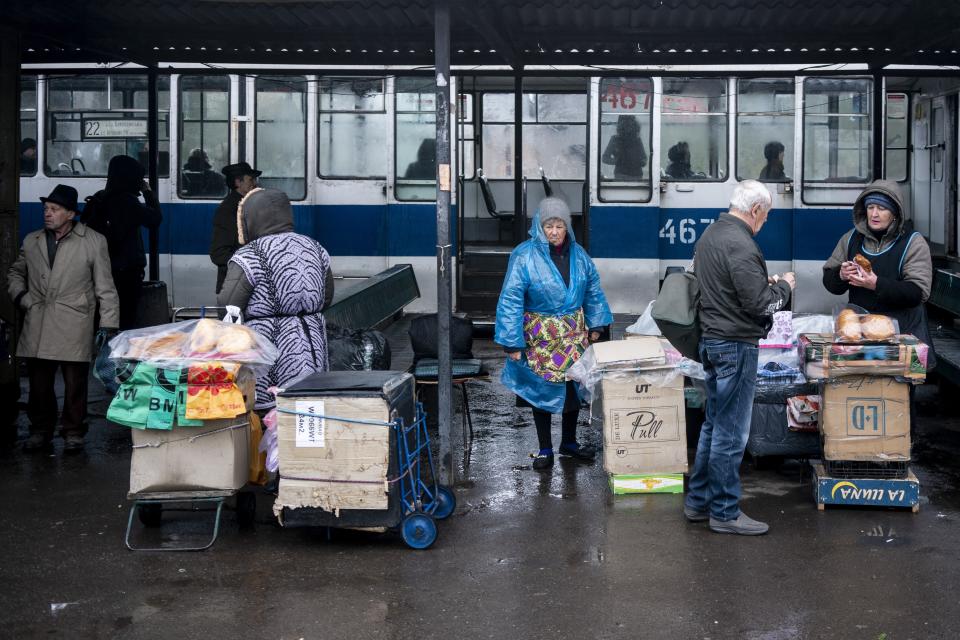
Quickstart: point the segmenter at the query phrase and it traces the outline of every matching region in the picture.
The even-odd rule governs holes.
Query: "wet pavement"
[[[272,519],[268,494],[259,493],[256,526],[241,530],[234,511],[225,511],[219,540],[210,550],[198,553],[130,552],[124,546],[130,447],[129,431],[104,422],[106,399],[99,394],[90,407],[94,418],[85,454],[63,455],[60,443],[52,454],[26,454],[18,443],[0,453],[0,543],[7,553],[0,569],[0,637],[125,638],[711,638],[861,638],[875,640],[960,637],[960,484],[960,421],[949,394],[929,384],[920,390],[916,473],[922,483],[920,512],[835,508],[817,512],[809,479],[795,462],[762,471],[745,462],[743,511],[772,525],[770,534],[756,539],[718,535],[682,519],[682,495],[611,496],[599,461],[589,466],[562,459],[550,473],[533,472],[527,454],[537,447],[530,411],[520,409],[494,379],[470,385],[475,430],[469,466],[462,470],[456,515],[440,523],[437,542],[429,551],[412,551],[397,535],[321,529],[280,529]],[[135,531],[144,540],[178,545],[201,537],[210,513],[165,513],[162,531]],[[496,375],[503,354],[483,339],[474,348]],[[581,440],[599,445],[603,438],[581,413]]]

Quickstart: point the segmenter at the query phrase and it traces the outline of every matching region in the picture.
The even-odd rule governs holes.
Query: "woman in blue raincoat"
[[[497,307],[495,342],[505,347],[508,357],[501,379],[504,385],[518,396],[521,403],[532,407],[540,449],[533,463],[534,469],[550,469],[554,462],[551,432],[551,414],[562,413],[562,436],[559,454],[587,461],[592,460],[596,452],[590,447],[580,446],[576,439],[576,426],[580,405],[576,383],[565,380],[565,372],[582,354],[591,340],[599,339],[600,331],[612,322],[612,315],[603,292],[595,265],[584,249],[576,243],[572,229],[570,210],[561,199],[550,197],[542,201],[530,229],[530,239],[521,244],[512,252]]]

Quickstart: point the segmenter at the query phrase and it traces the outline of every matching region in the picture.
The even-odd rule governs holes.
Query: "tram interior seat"
[[[501,243],[505,236],[509,239],[511,231],[514,217],[514,212],[508,212],[499,210],[493,193],[491,189],[487,178],[484,173],[482,168],[477,168],[478,183],[485,206],[489,215],[498,220],[499,224],[498,229],[498,239]]]

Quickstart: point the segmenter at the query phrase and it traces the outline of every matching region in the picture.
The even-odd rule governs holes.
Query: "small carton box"
[[[683,493],[684,478],[682,474],[654,474],[652,475],[610,475],[610,483],[611,489],[615,495],[657,493],[671,493],[676,494]]]
[[[410,374],[390,371],[345,371],[314,374],[278,395],[279,488],[273,511],[278,514],[285,508],[296,509],[309,506],[337,513],[344,509],[388,510],[391,483],[398,475],[395,429],[387,424],[399,416],[409,428],[414,418],[414,379]]]
[[[869,461],[908,461],[910,457],[910,410],[909,385],[890,377],[852,376],[823,382],[820,428],[823,437],[824,457],[828,460]]]
[[[596,408],[603,417],[604,449],[604,467],[607,472],[616,475],[641,475],[683,473],[687,471],[686,431],[684,407],[683,375],[668,375],[655,371],[605,373],[601,383],[601,397]]]

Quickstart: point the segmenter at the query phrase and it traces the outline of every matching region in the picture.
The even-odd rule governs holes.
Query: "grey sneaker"
[[[709,520],[709,526],[712,531],[718,533],[727,533],[741,535],[761,535],[768,532],[769,526],[765,523],[752,519],[741,512],[740,516],[734,520],[726,521],[720,521],[710,517]]]
[[[696,510],[684,504],[683,512],[686,519],[690,522],[696,523],[701,522],[706,522],[709,518],[709,513],[705,511]]]

